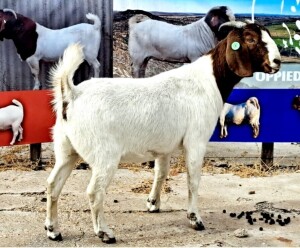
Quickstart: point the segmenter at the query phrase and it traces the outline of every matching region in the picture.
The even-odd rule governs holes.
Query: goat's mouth
[[[269,74],[273,74],[277,73],[280,69],[280,64],[273,63],[272,65],[269,63],[263,63],[263,70],[264,72]]]

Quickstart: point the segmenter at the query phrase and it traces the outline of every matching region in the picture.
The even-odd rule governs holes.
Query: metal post
[[[262,167],[264,170],[268,169],[268,168],[273,166],[274,150],[274,143],[262,143],[261,159],[261,163]]]
[[[34,162],[36,162],[40,160],[41,158],[41,143],[38,143],[34,144],[30,144],[30,160]]]
[[[105,77],[113,77],[113,1],[109,1],[103,0],[102,3],[102,9],[103,7],[102,14],[102,39],[103,45],[101,45],[101,47],[100,60],[103,66],[103,72],[102,76]]]

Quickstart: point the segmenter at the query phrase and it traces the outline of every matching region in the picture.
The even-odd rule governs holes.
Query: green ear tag
[[[232,50],[236,50],[235,51],[239,49],[240,47],[240,43],[238,42],[233,42],[231,45]]]

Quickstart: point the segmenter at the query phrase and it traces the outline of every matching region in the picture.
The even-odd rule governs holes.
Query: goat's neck
[[[216,81],[218,87],[224,103],[226,101],[234,87],[242,78],[229,69],[229,67],[226,61],[226,47],[227,43],[226,40],[222,40],[215,48],[216,49],[211,50],[210,55],[211,53],[213,64],[213,70]]]
[[[26,60],[26,59],[34,54],[36,50],[37,41],[38,35],[36,31],[36,23],[30,19],[25,17],[19,14],[17,19],[21,21],[21,25],[13,31],[11,38],[16,46],[17,52],[20,56],[22,60]]]

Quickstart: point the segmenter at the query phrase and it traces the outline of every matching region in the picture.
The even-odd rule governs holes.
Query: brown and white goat
[[[151,19],[146,16],[136,15],[129,19],[129,34],[128,49],[132,62],[132,73],[133,77],[145,77],[145,73],[148,62],[151,58],[163,61],[182,63],[189,63],[194,61],[207,52],[216,46],[217,42],[223,38],[223,33],[218,29],[221,25],[229,21],[234,21],[235,17],[231,9],[226,6],[217,6],[210,9],[204,17],[193,23],[182,26]]]
[[[50,61],[56,61],[62,56],[65,49],[69,45],[73,43],[80,43],[84,48],[84,58],[89,64],[93,66],[95,77],[99,77],[100,68],[100,64],[97,58],[100,45],[100,31],[101,23],[99,17],[90,13],[86,15],[87,19],[93,20],[95,24],[82,23],[61,29],[54,30],[47,28],[28,18],[9,9],[0,10],[0,40],[7,39],[12,39],[16,47],[18,54],[22,60],[27,62],[33,75],[35,84],[33,89],[40,89],[41,85],[39,79],[39,60]]]
[[[117,169],[120,162],[144,162],[155,159],[155,178],[147,203],[148,212],[157,212],[161,206],[160,193],[162,185],[168,174],[171,154],[178,149],[184,149],[186,155],[188,191],[188,205],[187,216],[192,227],[197,230],[205,230],[198,208],[198,189],[201,172],[201,167],[207,144],[215,128],[224,103],[234,86],[244,77],[250,77],[255,72],[275,73],[280,69],[281,58],[277,47],[266,28],[261,25],[231,22],[233,30],[214,49],[194,62],[149,78],[134,79],[130,78],[93,78],[75,86],[72,79],[75,71],[83,60],[83,54],[80,45],[74,45],[67,49],[62,60],[52,72],[52,81],[54,89],[54,106],[56,113],[56,123],[53,129],[54,147],[56,160],[55,165],[47,181],[47,214],[45,224],[48,238],[61,241],[62,237],[58,225],[57,202],[61,191],[77,159],[82,158],[91,166],[92,174],[87,190],[90,202],[94,231],[103,242],[112,243],[116,241],[113,231],[106,224],[103,205],[107,189]]]

